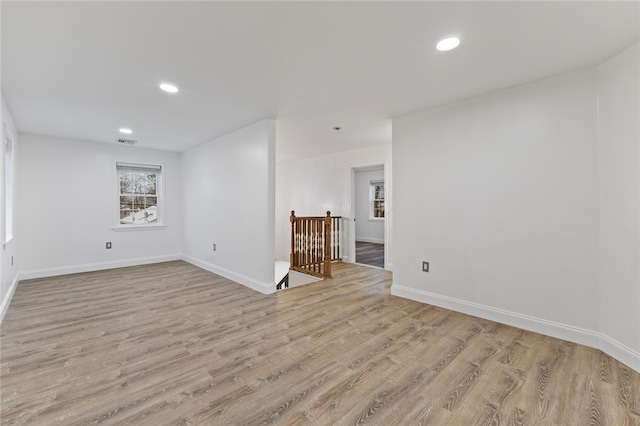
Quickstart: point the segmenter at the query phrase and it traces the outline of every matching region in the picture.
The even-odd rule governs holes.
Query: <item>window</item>
[[[117,163],[117,170],[119,191],[118,195],[119,213],[119,224],[123,226],[133,225],[144,226],[161,224],[162,216],[161,166]]]
[[[13,142],[6,129],[6,124],[3,123],[4,143],[4,182],[5,186],[4,191],[5,213],[5,229],[4,242],[7,243],[13,238]]]
[[[370,219],[384,219],[385,215],[384,188],[384,181],[370,181]]]

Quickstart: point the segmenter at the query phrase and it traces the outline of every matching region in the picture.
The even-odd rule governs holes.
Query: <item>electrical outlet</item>
[[[216,251],[216,245],[214,242],[213,247],[213,251]]]
[[[112,247],[112,243],[110,242],[106,242],[106,249],[111,249]]]
[[[423,261],[422,264],[422,271],[425,272],[429,272],[429,262]]]

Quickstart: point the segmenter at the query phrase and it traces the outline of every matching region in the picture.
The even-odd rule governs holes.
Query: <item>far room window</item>
[[[378,219],[382,220],[385,216],[385,194],[384,181],[370,181],[370,219]]]
[[[162,201],[161,194],[162,167],[158,165],[145,165],[122,163],[117,163],[117,168],[119,192],[119,225],[156,225],[161,224]]]

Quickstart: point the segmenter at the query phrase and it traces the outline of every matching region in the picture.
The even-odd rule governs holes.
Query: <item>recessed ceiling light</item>
[[[119,129],[120,133],[127,134],[132,134],[132,130],[127,128],[121,128]]]
[[[460,40],[456,37],[453,37],[449,38],[443,39],[438,42],[436,46],[436,49],[440,51],[447,51],[451,50],[455,48],[460,44]]]
[[[175,86],[171,84],[165,83],[163,83],[159,85],[160,89],[166,92],[173,93],[174,93],[178,92],[178,88]]]

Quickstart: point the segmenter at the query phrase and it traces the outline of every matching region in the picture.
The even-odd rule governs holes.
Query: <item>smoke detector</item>
[[[138,141],[136,140],[120,138],[116,139],[117,144],[118,143],[128,145],[133,145],[137,143]]]

